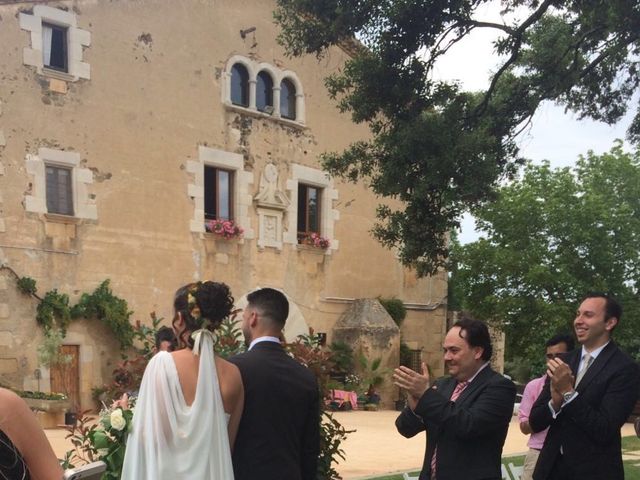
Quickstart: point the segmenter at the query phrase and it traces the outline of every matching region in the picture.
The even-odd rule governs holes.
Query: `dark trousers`
[[[557,458],[549,475],[546,480],[574,480],[574,477],[571,471],[567,467],[562,454],[559,454]]]

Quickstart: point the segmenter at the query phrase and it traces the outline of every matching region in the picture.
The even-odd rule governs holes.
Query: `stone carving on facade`
[[[254,200],[257,205],[257,211],[259,218],[259,231],[258,244],[259,248],[272,247],[282,250],[282,228],[284,212],[290,205],[290,200],[284,192],[278,188],[278,178],[279,174],[278,169],[273,163],[268,163],[262,172],[260,181],[259,192],[255,195]]]
[[[289,206],[290,201],[285,193],[278,188],[278,168],[272,163],[268,163],[265,167],[261,175],[259,190],[258,194],[254,198],[258,206],[268,208],[279,210],[284,210]]]

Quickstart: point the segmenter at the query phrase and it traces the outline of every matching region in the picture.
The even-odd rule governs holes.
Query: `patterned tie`
[[[458,383],[454,389],[450,399],[453,403],[458,399],[464,389],[468,386],[469,382],[468,381],[464,381]],[[436,480],[436,462],[437,446],[435,446],[431,461],[431,480]]]
[[[575,384],[576,388],[584,376],[586,372],[592,363],[594,359],[589,353],[585,353],[584,357],[583,358],[583,363],[582,367],[578,373],[576,379]]]

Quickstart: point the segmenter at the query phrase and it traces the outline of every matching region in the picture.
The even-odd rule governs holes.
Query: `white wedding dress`
[[[132,423],[132,431],[128,438],[121,480],[233,480],[233,473],[227,427],[228,416],[224,411],[214,357],[212,335],[206,330],[195,339],[194,355],[200,350],[199,372],[195,399],[191,406],[186,405],[173,358],[169,352],[161,352],[154,356],[145,370]]]

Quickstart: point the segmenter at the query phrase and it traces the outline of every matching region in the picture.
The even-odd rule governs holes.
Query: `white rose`
[[[115,409],[110,415],[110,421],[112,428],[116,429],[116,430],[120,431],[124,429],[126,425],[126,421],[123,416],[121,409]]]
[[[101,458],[107,455],[109,452],[108,448],[105,448],[101,449],[97,449],[97,452],[98,454]]]

